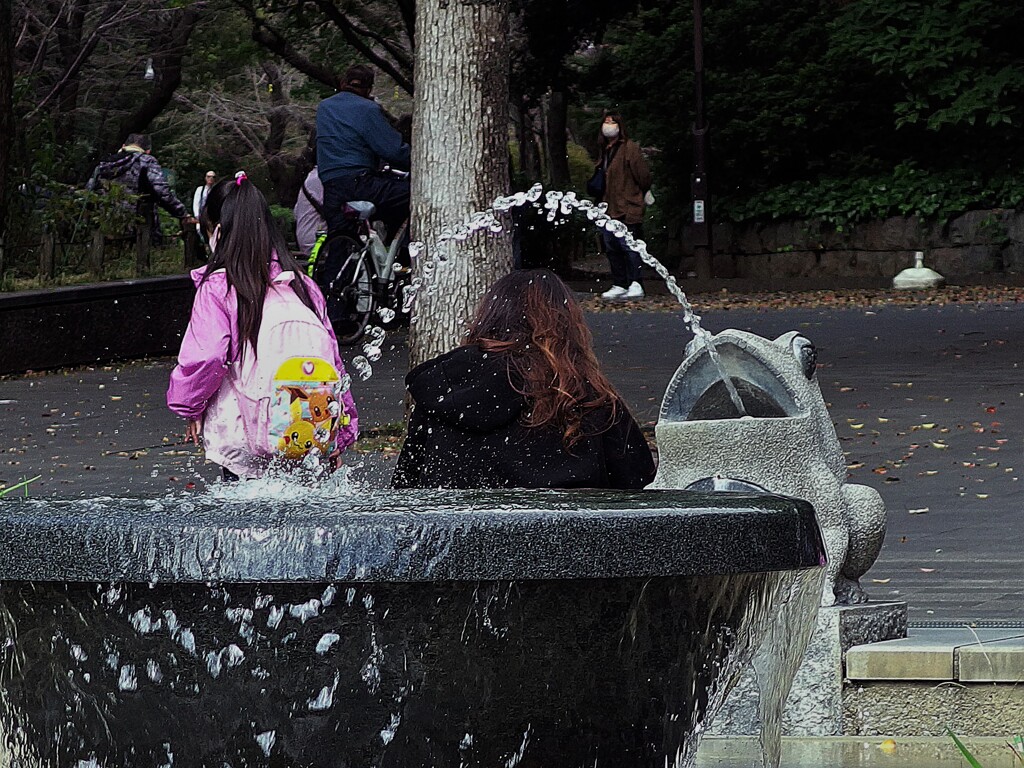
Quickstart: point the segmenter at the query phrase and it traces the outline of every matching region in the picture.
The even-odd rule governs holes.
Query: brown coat
[[[644,213],[644,196],[651,186],[652,180],[650,169],[637,143],[628,139],[624,144],[619,144],[606,170],[604,202],[608,202],[608,215],[627,224],[642,224]],[[616,145],[612,145],[607,149],[611,150]]]

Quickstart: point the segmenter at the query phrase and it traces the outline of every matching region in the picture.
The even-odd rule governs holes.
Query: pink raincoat
[[[237,298],[234,288],[229,288],[225,271],[218,270],[204,283],[200,284],[207,268],[202,266],[190,273],[197,288],[189,323],[182,342],[177,365],[171,374],[166,403],[172,412],[187,419],[202,419],[207,458],[242,477],[253,477],[259,474],[258,464],[253,462],[245,435],[246,426],[234,387],[226,377],[229,364],[238,357]],[[343,407],[352,419],[339,430],[337,448],[344,449],[355,443],[358,433],[358,417],[351,393],[347,390],[342,397]],[[325,300],[316,284],[305,275],[300,275],[312,300],[314,311],[334,339],[334,332],[327,317]],[[276,258],[270,265],[270,276],[273,281],[286,282],[295,275],[283,272]],[[335,358],[331,361],[340,375],[346,374],[335,340]]]

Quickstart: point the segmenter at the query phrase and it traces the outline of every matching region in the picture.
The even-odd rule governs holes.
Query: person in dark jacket
[[[156,204],[164,208],[184,224],[196,224],[198,220],[192,216],[170,187],[156,158],[151,155],[151,138],[144,134],[129,134],[121,149],[98,164],[87,184],[87,190],[96,191],[112,184],[121,184],[131,195],[139,195],[137,214],[149,224],[153,235],[159,234],[159,221],[156,215]]]
[[[414,403],[407,436],[391,485],[397,488],[596,488],[641,489],[653,479],[655,471],[652,455],[641,430],[598,365],[583,315],[571,292],[555,274],[546,270],[513,271],[488,290],[472,320],[465,345],[413,368],[405,379]]]
[[[388,120],[382,108],[371,96],[374,80],[374,70],[361,64],[349,68],[341,79],[339,93],[320,102],[316,114],[318,175],[324,189],[323,201],[329,235],[345,226],[343,211],[345,203],[360,200],[375,203],[378,216],[393,235],[410,213],[410,180],[378,172],[385,163],[403,171],[409,169],[411,157],[410,146]]]

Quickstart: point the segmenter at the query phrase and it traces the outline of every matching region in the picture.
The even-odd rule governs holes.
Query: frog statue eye
[[[816,348],[810,340],[802,336],[795,336],[790,344],[794,355],[798,361],[805,376],[808,380],[812,379],[816,370],[817,356]]]

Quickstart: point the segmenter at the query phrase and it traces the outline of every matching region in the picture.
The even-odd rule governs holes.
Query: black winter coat
[[[590,413],[583,422],[585,436],[568,450],[563,447],[561,431],[552,425],[532,428],[522,425],[522,417],[529,404],[510,381],[514,375],[505,356],[484,354],[478,346],[465,346],[415,367],[406,377],[407,387],[415,402],[406,441],[398,461],[392,484],[395,488],[595,488],[640,489],[651,481],[656,469],[645,438],[623,402],[619,402],[612,422],[610,407]]]

